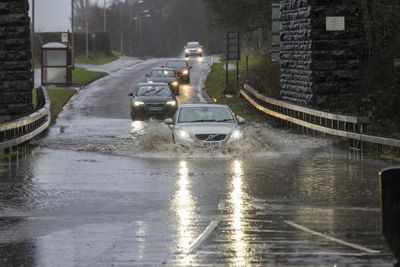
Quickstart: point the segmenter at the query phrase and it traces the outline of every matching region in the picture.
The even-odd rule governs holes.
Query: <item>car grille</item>
[[[226,139],[226,135],[224,134],[198,134],[194,136],[201,141],[207,140],[208,141],[222,141]]]
[[[195,50],[189,50],[190,53],[197,53],[199,51]]]

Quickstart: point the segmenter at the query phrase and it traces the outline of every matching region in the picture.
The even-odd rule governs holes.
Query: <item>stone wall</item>
[[[0,0],[0,117],[4,118],[22,115],[29,113],[32,109],[32,91],[33,87],[31,69],[30,30],[30,19],[28,16],[28,0]]]
[[[361,20],[357,1],[351,0],[281,0],[281,18],[282,22],[281,39],[281,95],[282,99],[301,104],[320,107],[326,105],[332,100],[337,101],[338,98],[346,98],[359,89],[359,56],[362,49]],[[345,17],[345,31],[326,31],[326,16],[333,17],[341,16]]]

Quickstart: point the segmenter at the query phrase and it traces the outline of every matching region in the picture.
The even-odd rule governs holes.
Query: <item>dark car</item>
[[[180,82],[183,82],[189,84],[190,82],[190,72],[191,68],[192,68],[186,60],[182,60],[176,59],[178,60],[169,60],[167,61],[165,66],[168,68],[173,68]]]
[[[134,92],[128,95],[132,97],[131,100],[131,117],[133,120],[140,119],[146,117],[170,117],[174,115],[177,109],[177,100],[167,83],[140,83],[137,87]]]
[[[157,83],[159,82],[168,83],[168,84],[175,95],[179,95],[179,82],[175,72],[174,69],[170,68],[153,68],[150,73],[146,75],[147,79],[147,82],[152,82]]]

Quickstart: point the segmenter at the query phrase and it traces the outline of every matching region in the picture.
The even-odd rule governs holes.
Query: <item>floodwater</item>
[[[44,138],[36,140],[30,148],[3,158],[0,167],[0,265],[11,266],[392,266],[394,260],[381,235],[378,183],[377,174],[389,163],[373,160],[350,160],[348,154],[335,146],[336,141],[295,134],[263,124],[248,123],[243,129],[245,138],[240,149],[184,149],[173,144],[170,129],[159,120],[133,121],[117,113],[106,113],[97,103],[107,102],[99,94],[114,80],[124,88],[121,79],[131,73],[125,68],[123,73],[98,82],[93,90],[81,93],[68,107]],[[190,99],[200,95],[187,86],[182,97]],[[134,66],[132,71],[145,73],[140,66]],[[120,98],[127,94],[123,89]]]

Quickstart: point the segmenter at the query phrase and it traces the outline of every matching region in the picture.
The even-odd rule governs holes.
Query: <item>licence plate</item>
[[[202,145],[202,147],[217,148],[219,147],[219,142],[203,142]]]
[[[149,107],[148,110],[151,111],[161,111],[164,109],[161,107]]]

